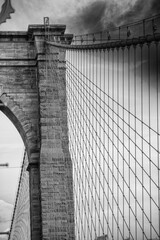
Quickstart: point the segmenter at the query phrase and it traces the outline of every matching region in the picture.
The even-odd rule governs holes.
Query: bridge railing
[[[103,31],[81,35],[74,36],[72,43],[76,45],[83,45],[88,44],[103,43],[109,41],[116,41],[130,39],[140,37],[144,38],[149,35],[156,35],[156,33],[160,33],[160,15],[156,15],[156,16],[144,19],[145,20],[138,21],[130,24],[119,26],[121,27],[115,27],[109,28]]]
[[[124,25],[118,27],[114,27],[106,29],[103,31],[101,31],[93,33],[84,34],[72,36],[72,34],[67,34],[64,36],[59,35],[55,36],[49,36],[49,32],[48,35],[48,41],[55,42],[63,44],[82,45],[90,45],[103,43],[124,40],[128,40],[136,38],[141,38],[142,40],[147,37],[151,36],[155,36],[155,38],[157,34],[160,34],[160,14],[155,16],[148,18],[132,23]]]

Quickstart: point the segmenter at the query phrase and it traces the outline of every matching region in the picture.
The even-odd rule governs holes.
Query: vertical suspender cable
[[[103,98],[103,119],[104,117],[103,124],[103,129],[104,127],[103,136],[103,143],[105,143],[105,131],[106,127],[105,120],[105,99],[106,83],[105,85],[106,78],[105,80],[106,75],[105,74],[106,68],[105,63],[106,65],[105,56],[105,49],[103,49],[103,91],[104,89]],[[105,181],[105,158],[106,152],[104,146],[103,149],[103,188],[104,186],[103,193],[103,235],[105,235],[105,223],[106,225],[105,218],[105,207],[106,205],[104,193],[106,184]]]
[[[81,151],[81,173],[82,183],[81,185],[82,189],[81,196],[82,212],[81,220],[82,228],[82,232],[81,239],[85,239],[84,230],[84,222],[83,220],[85,216],[84,211],[84,198],[82,194],[84,191],[84,178],[83,163],[84,159],[83,158],[83,153],[84,149],[82,147]],[[84,133],[82,131],[84,131],[84,115],[82,115],[80,120],[79,118],[79,120],[80,122],[82,118],[82,124],[81,135],[81,141],[80,141],[82,146],[83,146],[83,135]],[[81,61],[81,71],[84,75],[84,50],[82,50]],[[84,98],[81,97],[81,105],[84,111]],[[84,96],[84,90],[82,87],[81,90]],[[82,81],[84,85],[84,78],[82,75]]]
[[[124,210],[125,205],[124,207],[124,205],[125,201],[124,203],[124,188],[125,190],[124,185],[124,165],[125,167],[124,162],[124,47],[122,47],[122,107],[123,105],[122,114],[123,124],[122,129],[123,133],[122,131],[123,139],[123,148],[122,152],[123,160],[122,158],[123,164],[122,163],[123,173],[123,237],[124,239],[125,231]]]
[[[95,214],[96,230],[96,238],[97,236],[98,231],[97,233],[98,226],[97,221],[98,220],[99,222],[99,219],[97,219],[98,214],[97,208],[98,209],[97,205],[98,199],[96,192],[96,185],[98,185],[97,172],[97,152],[98,154],[97,148],[98,148],[96,144],[97,142],[98,142],[98,138],[97,136],[98,132],[98,128],[97,117],[98,116],[97,111],[98,111],[97,106],[97,93],[98,77],[98,53],[97,55],[98,50],[96,48],[95,57],[96,57],[95,62],[96,66],[95,67],[96,71],[95,76],[96,80],[95,78],[95,84],[96,90],[95,88],[96,94],[96,98],[95,96],[96,100],[95,105],[96,111],[95,116],[96,114],[96,124],[95,122],[96,126],[95,127],[96,131],[96,135],[95,139],[96,139],[95,145],[96,145],[95,148],[95,157],[96,155],[95,162],[95,210],[96,214]]]
[[[134,51],[134,131],[135,129],[134,141],[135,147],[134,145],[135,153],[135,240],[137,240],[137,167],[136,152],[136,147],[137,149],[136,142],[137,142],[136,137],[136,111],[137,111],[136,108],[136,47],[138,46],[134,45],[133,47]]]
[[[81,198],[80,189],[79,190],[79,221],[80,231],[79,240],[83,239],[82,238],[82,225],[81,220],[82,220],[81,218],[83,213],[82,212]],[[80,169],[79,172],[79,177],[80,177],[79,181],[80,185],[79,183],[79,188],[81,188],[81,179],[80,181],[81,177],[81,153],[79,153],[79,164],[78,168]],[[82,72],[82,51],[80,51],[79,67],[81,72]],[[81,99],[79,93],[78,95],[79,99],[79,103],[78,103],[81,107]],[[79,110],[78,115],[78,120],[80,120],[81,119],[80,112]],[[81,145],[81,143],[80,132],[78,132],[79,136],[79,139]],[[78,130],[80,127],[80,122],[78,122]],[[80,78],[80,73],[79,76]]]
[[[80,239],[80,231],[79,227],[80,227],[78,218],[79,204],[79,198],[78,193],[79,195],[79,190],[77,188],[79,184],[79,178],[78,180],[79,174],[78,166],[79,158],[77,148],[78,147],[74,146],[75,150],[75,157],[76,155],[75,163],[76,167],[75,165],[76,172],[75,173],[75,178],[77,179],[75,187],[76,195],[76,208],[75,212],[76,216],[76,231],[78,239]],[[78,142],[78,132],[77,125],[75,117],[74,116],[73,122],[74,120],[74,126],[75,126],[73,130],[74,132],[75,138],[75,142],[74,144]],[[79,69],[79,50],[76,50],[76,68]],[[74,103],[74,111],[77,111],[75,104],[75,100]],[[76,71],[76,72],[78,76],[78,71]],[[74,91],[76,95],[76,90],[74,90]]]
[[[119,204],[120,206],[119,201],[119,105],[117,105],[117,221],[118,225],[117,230],[117,240],[119,240]],[[119,66],[119,48],[117,48],[117,101],[119,104],[119,73],[120,75]]]
[[[159,52],[159,42],[154,43],[156,44],[156,74],[157,90],[157,151],[158,149],[157,155],[157,159],[158,175],[158,216],[159,220],[158,227],[159,227],[158,231],[159,235],[159,240],[160,238],[160,130],[159,132],[160,128],[160,115],[159,117],[160,113],[160,105],[159,100],[160,102],[159,95],[160,90],[159,77],[159,54],[158,56]]]
[[[108,117],[108,140],[107,138],[108,142],[108,164],[107,179],[108,177],[107,181],[108,179],[107,185],[108,183],[108,187],[107,191],[108,189],[107,194],[108,198],[107,202],[108,200],[107,211],[107,219],[109,224],[110,222],[109,216],[110,218],[109,210],[110,212],[109,203],[109,151],[110,153],[109,148],[109,143],[110,145],[109,140],[109,104],[110,106],[109,101],[109,49],[110,51],[109,47],[107,50],[108,58],[108,62],[107,66],[108,64],[108,70],[107,68],[108,74],[108,80],[107,78],[108,84],[107,83],[108,93],[107,91],[108,98],[108,102],[107,100],[108,104],[108,115],[107,113]],[[110,225],[108,225],[107,231],[107,235],[109,239],[109,231]]]
[[[114,141],[114,48],[111,49],[112,53],[112,237],[114,240],[114,197],[113,199],[114,195],[114,143],[113,145]]]
[[[90,187],[88,191],[88,222],[90,230],[90,240],[91,240],[93,236],[92,233],[91,228],[92,230],[91,224],[92,226],[92,215],[90,217],[90,212],[92,213],[91,208],[90,210],[91,206],[91,203],[92,199],[91,195],[92,193],[90,192],[91,186]],[[88,82],[89,86],[89,89],[91,89],[91,70],[92,66],[91,55],[91,50],[89,50],[88,53],[88,72],[89,84]],[[88,161],[89,161],[89,167],[91,173],[91,153],[90,153]],[[88,116],[90,120],[91,123],[91,105],[90,108],[88,109],[89,113],[88,111]],[[88,131],[89,137],[89,141],[91,144],[92,134],[91,136],[91,132],[88,128],[89,133]],[[92,184],[92,180],[90,176],[90,183],[89,181],[90,186]],[[91,102],[91,98],[88,93],[88,98],[90,98],[90,102]]]
[[[151,123],[151,115],[150,117],[151,113],[150,108],[151,101],[151,97],[150,90],[151,92],[150,77],[150,43],[148,43],[148,94],[149,100],[148,98],[149,103],[148,101],[149,107],[148,111],[149,123],[149,186],[150,202],[150,237],[152,240],[152,206],[151,189],[151,129],[150,131]]]
[[[94,50],[92,50],[92,61],[93,59],[92,64],[92,80],[94,83],[95,72],[94,63],[95,65],[94,56]],[[92,164],[92,195],[94,192],[93,190],[94,182],[93,176],[94,178],[94,173],[93,162]],[[94,214],[96,214],[95,212],[95,208],[93,204],[93,200],[92,202],[91,209]],[[92,99],[92,114],[94,111],[94,96]],[[94,218],[95,226],[95,228],[92,229],[93,232],[94,230],[94,236],[96,237],[96,223]],[[94,117],[93,115],[92,118],[92,124],[94,128],[94,121],[95,123]],[[95,161],[94,157],[94,153],[92,150],[92,157],[93,161]],[[92,146],[94,146],[94,139],[92,135]],[[93,195],[93,198],[95,202],[94,196],[96,195]],[[94,91],[94,86],[93,89]]]
[[[88,203],[88,196],[89,186],[88,188],[89,180],[89,170],[90,172],[88,158],[89,153],[87,152],[88,146],[88,141],[86,143],[86,167],[87,171],[85,181],[85,187],[86,191],[85,196],[85,213],[86,217],[84,218],[86,218],[85,227],[85,234],[87,239],[89,238],[88,234],[89,228],[87,230],[89,220],[88,217],[88,207],[87,209]],[[86,84],[86,97],[87,101],[86,99],[85,109],[86,119],[86,123],[88,120],[88,110],[87,106],[88,100],[88,94],[87,90],[88,84],[88,67],[87,60],[88,62],[87,53],[88,50],[86,50],[85,53],[85,68]],[[89,138],[88,137],[87,124],[85,124],[84,132],[86,133],[87,139]]]
[[[142,228],[144,231],[144,211],[143,213],[144,209],[144,186],[143,188],[144,184],[144,161],[143,146],[143,134],[144,136],[143,129],[143,103],[144,105],[143,100],[143,63],[142,65],[143,59],[143,44],[140,45],[141,53],[141,137],[142,135],[141,139],[141,143],[142,149],[141,148],[142,154],[142,210],[143,208],[142,215]],[[144,240],[144,234],[142,231],[142,240]]]
[[[101,80],[102,82],[101,75],[101,64],[102,66],[101,57],[101,50],[100,48],[99,53],[97,57],[98,57],[99,71],[98,77],[99,87],[100,88],[98,96],[99,98],[99,103],[100,111],[99,109],[100,114],[99,125],[99,138],[102,139],[102,137],[101,133],[102,129],[101,128],[102,124],[101,119],[102,121],[101,114],[102,116],[101,107],[101,101],[102,97],[101,94],[101,90],[102,86],[101,88],[102,83]],[[98,162],[99,174],[99,187],[98,185],[99,191],[99,214],[100,218],[99,220],[101,223],[101,204],[100,206],[101,199],[101,195],[102,197],[101,192],[101,165],[102,167],[101,160],[102,159],[101,152],[101,143],[100,141],[99,150],[99,158]],[[104,230],[101,231],[101,224],[99,223],[98,235],[100,236],[102,231]]]
[[[84,169],[82,166],[82,194],[83,192],[82,199],[82,211],[83,209],[82,214],[83,212],[82,217],[83,234],[83,238],[81,239],[86,239],[85,234],[85,220],[84,222],[85,216],[85,204],[84,206],[85,199],[84,201],[85,191],[84,186],[85,180]],[[83,141],[84,137],[85,121],[84,117],[85,118],[84,114],[83,113],[82,122],[82,139],[81,137],[82,150],[80,151],[84,151],[84,153],[82,152],[83,155],[85,152],[85,145]],[[85,50],[82,50],[82,72],[84,76],[85,74]],[[82,101],[82,108],[84,112],[85,110],[85,101],[83,96]],[[85,158],[82,157],[82,165],[85,166],[84,163],[85,165]],[[83,88],[81,89],[84,97],[85,94],[85,90],[83,86],[82,86]],[[82,81],[84,85],[85,77],[81,77],[84,79]]]
[[[131,165],[130,160],[130,46],[128,46],[128,73],[128,137],[129,135],[128,142],[128,160],[129,164],[128,171],[128,183],[129,187],[128,189],[129,193],[128,191],[129,203],[129,214],[128,212],[129,216],[129,237],[130,239],[131,225],[131,212],[130,208],[131,204],[130,195],[131,188],[130,169]]]

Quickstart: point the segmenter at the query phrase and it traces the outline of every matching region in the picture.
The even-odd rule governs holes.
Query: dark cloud
[[[117,18],[117,23],[124,24],[131,23],[135,21],[143,19],[160,13],[160,0],[147,0],[149,1],[143,0],[137,0],[133,6],[127,11],[123,14]]]
[[[127,11],[125,13],[118,17],[117,22],[120,22],[121,24],[128,23],[132,22],[137,20],[137,18],[142,19],[144,15],[144,14],[148,8],[148,2],[145,0],[137,0],[133,6]]]
[[[109,1],[105,0],[98,0],[100,1],[89,2],[87,6],[82,7],[82,6],[76,10],[75,14],[69,18],[66,19],[67,24],[69,28],[69,31],[75,31],[79,33],[97,32],[102,30],[108,27],[109,26],[115,26],[113,19],[115,19],[116,15],[120,13],[120,10],[117,4],[114,2]],[[64,19],[60,21],[64,21]]]
[[[125,24],[131,23],[135,21],[155,15],[160,13],[160,0],[138,0],[131,4],[132,3],[125,4],[125,10],[124,5],[118,4],[118,1],[102,0],[94,0],[96,1],[88,2],[87,6],[82,6],[77,9],[73,16],[63,18],[59,21],[67,24],[69,32],[86,33],[95,32],[107,29],[107,28],[112,27],[119,26]]]
[[[100,1],[98,2],[94,2],[90,5],[84,8],[80,9],[80,13],[78,17],[78,22],[82,25],[80,26],[86,30],[88,30],[93,31],[91,30],[97,31],[101,29],[102,29],[103,25],[103,19],[105,15],[105,11],[107,3],[104,1]]]
[[[151,15],[160,14],[160,0],[152,0],[151,2],[151,6],[149,10],[148,15],[150,14]]]
[[[96,1],[88,5],[87,7],[80,9],[78,17],[78,22],[79,22],[81,27],[86,31],[93,32],[100,31],[105,28],[109,25],[113,25],[113,19],[119,11],[118,5],[116,3],[112,3],[105,0],[106,1],[101,0],[103,1]]]

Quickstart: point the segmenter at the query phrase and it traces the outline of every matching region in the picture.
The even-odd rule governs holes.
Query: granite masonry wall
[[[73,198],[72,175],[72,164],[68,148],[67,106],[66,101],[65,76],[65,51],[55,47],[46,47],[45,42],[45,29],[43,25],[30,25],[27,32],[0,32],[0,109],[13,122],[20,134],[24,142],[28,157],[29,190],[30,200],[30,234],[31,240],[47,240],[66,239],[70,240],[75,239],[74,232],[74,209]],[[50,25],[50,34],[64,36],[65,25]],[[46,59],[52,58],[52,67],[48,67]],[[23,216],[19,211],[16,213],[23,222]],[[16,221],[13,225],[16,230]],[[18,239],[24,239],[20,235]],[[18,208],[20,212],[23,208]],[[13,239],[11,234],[11,240]]]

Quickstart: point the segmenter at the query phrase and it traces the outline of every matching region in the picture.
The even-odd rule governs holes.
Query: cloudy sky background
[[[94,0],[29,0],[31,1],[23,0],[12,0],[12,5],[16,12],[12,15],[12,19],[1,25],[0,30],[27,30],[29,24],[43,24],[43,17],[49,17],[52,24],[62,23],[67,25],[67,31],[71,33],[89,32],[102,30],[109,26],[115,26],[125,24],[131,22],[154,15],[160,12],[160,0]],[[0,0],[1,6],[4,0]]]
[[[26,31],[29,24],[43,24],[43,17],[49,17],[51,24],[67,24],[67,32],[72,33],[81,33],[92,32],[102,30],[110,26],[115,26],[128,23],[160,13],[160,0],[92,0],[16,0],[12,0],[12,5],[15,10],[15,13],[11,15],[11,19],[8,19],[5,23],[0,26],[0,31],[17,31],[21,30]],[[20,166],[22,160],[24,147],[21,138],[12,123],[0,112],[0,163],[8,162],[10,165],[9,169],[0,168],[0,232],[8,228],[8,220],[10,220],[13,207],[12,205],[14,202],[20,168],[15,168]],[[0,0],[0,5],[1,7],[5,0]]]

